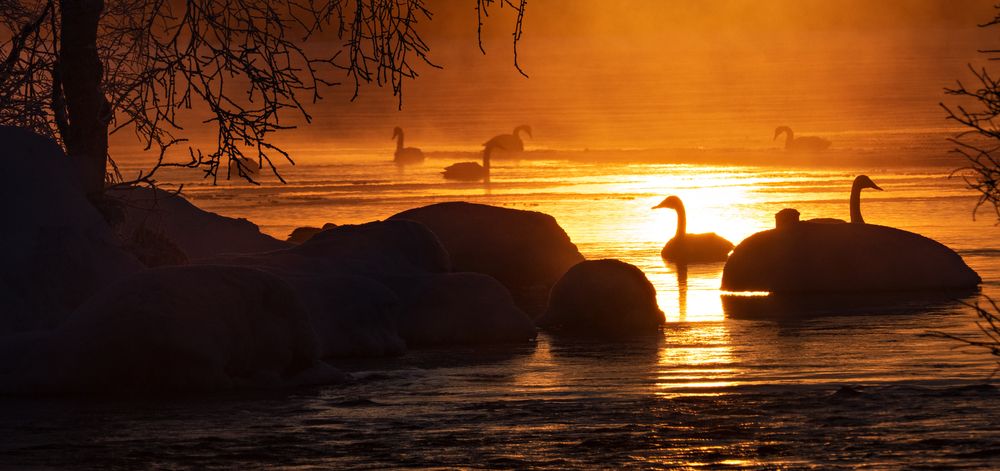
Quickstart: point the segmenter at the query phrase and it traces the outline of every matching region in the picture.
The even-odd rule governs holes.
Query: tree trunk
[[[97,50],[97,31],[101,13],[104,7],[104,0],[60,0],[61,24],[60,44],[58,68],[67,112],[66,133],[62,136],[69,155],[74,161],[85,192],[91,196],[101,194],[105,185],[108,141],[108,128],[110,120],[110,107],[104,95],[101,85],[103,70]]]

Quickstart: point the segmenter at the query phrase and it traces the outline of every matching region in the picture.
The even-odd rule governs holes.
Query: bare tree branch
[[[113,184],[155,184],[156,169],[166,166],[201,168],[206,178],[217,183],[222,168],[224,177],[237,176],[255,184],[259,169],[266,168],[284,182],[277,168],[283,162],[295,164],[288,152],[274,143],[273,134],[295,127],[294,122],[312,122],[309,106],[319,101],[325,88],[340,85],[344,76],[354,84],[354,99],[365,83],[390,88],[402,107],[404,82],[418,77],[419,66],[440,67],[429,60],[429,47],[419,33],[419,25],[433,17],[423,0],[102,0],[96,47],[102,67],[101,94],[106,98],[109,133],[132,132],[146,150],[155,149],[159,156],[151,168],[132,179],[122,177],[113,159],[107,156],[107,182]],[[10,37],[0,47],[0,124],[28,127],[63,144],[75,126],[67,116],[66,87],[74,78],[63,75],[59,61],[61,24],[75,18],[63,18],[55,0],[0,0],[0,37]],[[517,44],[521,38],[525,0],[475,0],[483,13],[496,2],[518,10],[514,36],[516,69],[524,73],[517,61]],[[210,144],[181,137],[192,119],[215,134]],[[177,162],[167,160],[168,150],[186,147],[188,160]]]

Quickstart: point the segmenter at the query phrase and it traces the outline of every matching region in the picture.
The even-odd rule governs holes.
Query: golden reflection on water
[[[552,208],[558,220],[587,258],[617,258],[633,264],[643,270],[656,289],[658,302],[668,322],[694,322],[721,321],[724,316],[719,289],[724,263],[698,264],[682,267],[661,260],[660,251],[665,243],[676,234],[677,216],[673,210],[651,208],[670,195],[679,196],[685,204],[688,233],[714,232],[736,243],[756,232],[773,226],[773,211],[769,204],[762,204],[761,187],[781,180],[778,176],[752,174],[741,168],[715,168],[711,171],[685,166],[661,165],[643,167],[627,175],[609,176],[599,185],[584,191],[599,196],[569,211]],[[594,180],[594,175],[588,175],[589,182]]]
[[[665,329],[666,340],[659,349],[654,394],[664,397],[672,397],[682,394],[688,396],[695,395],[712,396],[721,394],[717,389],[737,385],[733,379],[740,371],[733,366],[735,360],[728,330],[723,322],[702,322],[672,326]]]

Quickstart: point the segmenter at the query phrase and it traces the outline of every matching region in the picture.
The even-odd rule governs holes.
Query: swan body
[[[674,209],[677,213],[677,227],[675,236],[666,243],[661,252],[662,259],[676,263],[692,263],[725,261],[734,246],[731,242],[714,233],[708,233],[692,234],[686,233],[686,213],[682,201],[676,196],[669,196],[652,209],[663,208]]]
[[[814,136],[809,136],[795,137],[791,128],[787,126],[779,126],[775,129],[774,138],[775,141],[782,133],[786,134],[785,149],[789,151],[805,152],[826,150],[831,144],[829,140]]]
[[[515,127],[511,134],[502,134],[495,136],[482,145],[489,146],[509,152],[516,153],[523,152],[524,147],[522,138],[519,133],[524,132],[530,137],[532,137],[532,131],[530,126],[526,125],[522,125]]]
[[[237,157],[234,159],[240,162],[231,161],[228,170],[228,174],[229,178],[237,178],[245,176],[252,178],[258,177],[260,172],[260,165],[255,161],[247,157]],[[242,167],[242,175],[240,170]]]
[[[722,289],[728,291],[764,291],[775,293],[891,292],[898,291],[960,289],[975,288],[982,280],[953,250],[938,242],[915,233],[889,227],[865,223],[860,214],[860,190],[867,188],[880,189],[865,175],[855,178],[851,196],[851,223],[832,223],[829,219],[817,221],[797,221],[797,212],[792,213],[782,210],[777,228],[756,233],[739,244],[728,259],[723,272]]]
[[[495,145],[488,143],[483,150],[483,156],[482,165],[476,162],[462,162],[451,165],[445,168],[442,174],[445,179],[463,181],[477,181],[481,180],[489,182],[490,174],[490,157]]]
[[[394,155],[394,163],[398,165],[409,165],[422,163],[425,159],[423,152],[419,148],[411,147],[404,147],[404,134],[402,128],[398,127],[394,127],[392,139],[396,139],[397,146]]]

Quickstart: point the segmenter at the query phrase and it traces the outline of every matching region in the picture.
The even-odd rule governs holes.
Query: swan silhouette
[[[729,253],[734,247],[732,243],[714,233],[686,234],[686,214],[684,205],[678,196],[669,196],[652,209],[663,208],[675,209],[677,216],[677,224],[675,236],[666,243],[661,252],[662,258],[668,261],[679,263],[692,263],[725,261]]]
[[[425,158],[423,153],[419,148],[411,147],[404,147],[404,134],[401,127],[394,127],[392,139],[396,139],[396,149],[394,153],[394,163],[398,165],[403,165],[418,164],[423,162]]]
[[[245,177],[254,178],[258,177],[260,172],[260,165],[255,161],[247,157],[235,157],[230,163],[228,170],[228,177],[231,178]]]
[[[487,146],[492,146],[508,152],[523,152],[524,147],[523,142],[520,136],[520,132],[525,132],[529,137],[533,137],[531,127],[527,125],[521,125],[514,128],[511,134],[502,134],[495,136],[482,145]]]
[[[773,140],[776,140],[782,133],[786,133],[785,149],[789,151],[821,151],[830,147],[830,141],[820,137],[812,136],[795,137],[791,128],[787,126],[778,126],[775,131]]]
[[[482,152],[483,156],[481,165],[475,162],[462,162],[451,165],[445,168],[442,174],[445,179],[464,181],[476,181],[483,180],[489,183],[490,175],[490,158],[491,154],[497,145],[487,141]]]
[[[776,215],[777,228],[752,234],[734,249],[723,270],[722,289],[728,291],[765,291],[773,293],[843,293],[965,289],[974,289],[982,280],[953,250],[936,241],[914,233],[890,227],[865,223],[861,215],[860,196],[862,190],[868,188],[881,190],[868,176],[860,175],[853,182],[850,201],[851,223],[847,224],[828,219],[799,221],[797,210],[785,209]]]

